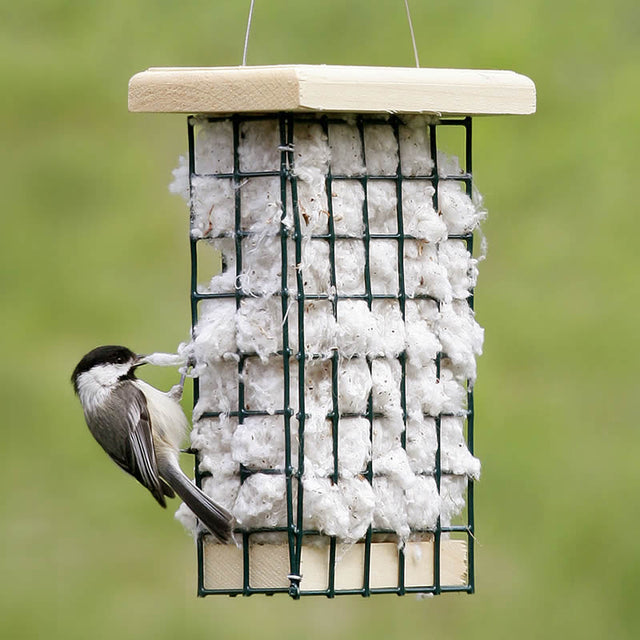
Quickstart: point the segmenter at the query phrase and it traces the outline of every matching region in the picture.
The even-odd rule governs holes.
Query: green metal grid
[[[467,195],[472,196],[472,117],[436,119],[427,125],[433,169],[429,175],[403,175],[400,152],[395,175],[376,175],[365,172],[359,176],[333,174],[330,166],[325,181],[329,213],[328,233],[308,236],[329,243],[330,285],[336,286],[335,241],[354,237],[337,234],[334,226],[332,184],[339,180],[360,181],[364,193],[363,212],[365,259],[364,275],[365,293],[361,295],[305,294],[302,273],[296,269],[296,291],[290,291],[287,279],[289,252],[288,239],[294,239],[296,265],[302,261],[302,236],[296,177],[294,167],[294,129],[297,123],[320,122],[328,139],[331,124],[345,122],[339,117],[279,113],[275,115],[208,117],[207,122],[231,120],[233,133],[233,172],[205,175],[233,180],[235,199],[235,225],[231,233],[235,242],[236,276],[242,272],[243,240],[251,234],[242,227],[241,183],[248,178],[270,176],[280,178],[282,213],[280,228],[282,273],[280,292],[282,317],[286,318],[291,298],[298,302],[298,350],[294,353],[290,347],[288,323],[283,323],[282,357],[284,381],[283,409],[270,413],[245,408],[242,374],[245,361],[256,354],[238,353],[238,409],[227,413],[241,424],[247,416],[279,415],[283,417],[285,436],[285,457],[283,470],[241,468],[241,482],[254,473],[284,473],[286,480],[287,504],[287,527],[268,527],[240,530],[243,550],[243,587],[239,589],[209,589],[204,583],[204,532],[197,539],[198,575],[198,595],[226,594],[232,596],[241,595],[287,593],[295,599],[303,595],[356,595],[422,593],[464,592],[473,593],[475,589],[474,546],[474,482],[467,478],[466,524],[443,526],[438,518],[435,530],[431,531],[434,541],[433,585],[414,587],[405,585],[405,560],[402,548],[398,553],[398,582],[396,587],[374,588],[370,586],[371,548],[376,535],[394,536],[394,531],[369,527],[364,538],[364,567],[362,589],[335,589],[336,538],[303,528],[303,494],[305,414],[305,361],[315,356],[304,352],[304,301],[318,299],[329,300],[336,320],[338,300],[365,299],[370,310],[375,299],[397,299],[404,319],[406,296],[404,282],[404,239],[415,239],[403,232],[402,185],[405,180],[428,180],[434,188],[433,205],[438,212],[438,185],[440,181],[452,180],[464,183]],[[286,532],[290,568],[288,588],[262,588],[250,586],[250,540],[253,535],[267,532]],[[280,166],[278,171],[241,171],[238,148],[242,123],[262,119],[277,120],[280,140]],[[371,287],[370,244],[372,239],[392,239],[398,241],[398,295],[374,294]],[[397,198],[397,233],[371,233],[368,216],[367,183],[373,180],[395,181]],[[329,538],[328,588],[319,590],[301,590],[300,561],[305,536],[321,536]],[[442,534],[464,535],[467,542],[467,583],[459,586],[441,585],[440,574]],[[440,127],[461,127],[464,131],[464,172],[453,175],[439,175],[437,132]],[[235,292],[207,293],[198,291],[198,243],[207,239],[190,236],[191,252],[191,302],[192,328],[197,324],[199,303],[204,300],[233,298],[238,309],[242,300],[251,296],[236,285]],[[352,415],[339,412],[337,391],[339,354],[335,350],[331,357],[333,407],[327,416],[333,426],[333,481],[338,482],[338,440],[339,418]],[[402,121],[396,116],[359,115],[356,119],[363,161],[366,167],[365,128],[373,124],[391,124],[399,152],[399,127]],[[189,185],[196,174],[196,129],[198,118],[188,117]],[[467,384],[466,436],[469,452],[474,454],[474,399],[472,386]],[[434,476],[439,493],[443,474],[441,460],[441,419],[445,414],[433,416],[436,425],[437,445]],[[406,353],[397,356],[401,366],[401,403],[405,425],[401,441],[406,448]],[[295,357],[298,365],[298,414],[291,408],[290,356]],[[369,422],[372,442],[374,417],[373,400],[370,392],[365,417]],[[465,240],[469,252],[473,254],[473,233],[461,235],[448,235],[448,239]],[[295,426],[297,421],[298,455],[294,465],[291,448],[291,436]],[[284,222],[289,200],[292,208],[293,229],[288,229]],[[198,454],[194,452],[196,456],[195,473],[199,487],[205,474],[199,471]],[[373,482],[374,472],[371,459],[365,472],[368,481]],[[441,361],[447,354],[439,353],[436,359],[436,376],[440,376]],[[199,384],[194,379],[194,407],[199,398]],[[218,417],[223,412],[205,411],[201,417]],[[473,310],[475,296],[472,290],[468,302]],[[423,298],[439,301],[427,295],[415,295],[414,299]],[[367,357],[370,372],[372,359]],[[192,209],[191,221],[196,217]]]

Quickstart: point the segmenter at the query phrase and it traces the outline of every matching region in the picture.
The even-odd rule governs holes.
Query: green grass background
[[[284,597],[195,598],[195,548],[178,523],[108,460],[89,436],[68,379],[78,357],[97,344],[120,341],[139,351],[171,350],[189,334],[187,222],[184,204],[166,190],[171,171],[187,143],[184,117],[126,113],[128,77],[150,66],[239,65],[249,2],[119,0],[72,2],[57,0],[5,1],[0,8],[0,132],[1,263],[0,400],[3,414],[0,478],[0,638],[104,639],[245,638],[637,638],[640,633],[639,452],[637,359],[638,353],[637,149],[639,144],[640,4],[635,0],[588,1],[492,0],[411,3],[422,66],[508,68],[529,75],[538,85],[538,111],[535,116],[478,118],[475,123],[475,177],[490,213],[484,229],[490,243],[477,294],[478,318],[487,331],[477,387],[477,451],[485,466],[477,492],[477,595],[447,595],[426,601],[393,597],[290,600]],[[413,58],[402,0],[257,1],[248,64],[319,63],[413,66]],[[148,371],[148,380],[167,387],[175,381],[175,371]]]

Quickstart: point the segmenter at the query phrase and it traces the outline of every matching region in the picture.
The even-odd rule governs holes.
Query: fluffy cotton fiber
[[[231,120],[196,122],[196,173],[190,177],[184,160],[175,172],[171,190],[190,201],[192,236],[221,254],[227,269],[199,287],[200,293],[217,295],[201,303],[192,341],[182,349],[181,359],[194,358],[200,393],[195,407],[191,446],[198,451],[204,490],[234,513],[240,528],[282,527],[297,520],[298,495],[302,491],[303,527],[352,542],[362,538],[369,526],[396,534],[401,543],[413,533],[452,523],[463,509],[468,479],[478,479],[481,465],[468,449],[466,437],[467,392],[476,379],[476,358],[482,351],[483,334],[468,303],[477,279],[477,264],[460,235],[472,233],[484,216],[479,195],[469,198],[461,181],[458,161],[439,153],[437,195],[429,176],[434,170],[425,118],[411,116],[396,129],[382,119],[361,129],[353,117],[327,124],[312,118],[296,120],[292,147],[282,147],[278,119],[250,119],[240,124],[238,157],[235,163]],[[177,516],[193,531],[197,523],[183,506]],[[280,170],[283,152],[289,165],[284,198]],[[233,167],[252,174],[233,179]],[[294,471],[291,483],[285,481],[288,468]],[[434,473],[441,468],[440,490]],[[287,484],[294,494],[287,500]]]

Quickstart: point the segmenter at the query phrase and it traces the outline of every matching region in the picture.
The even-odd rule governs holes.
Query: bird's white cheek
[[[104,403],[109,394],[109,389],[102,384],[97,376],[96,377],[91,371],[81,374],[78,378],[77,382],[78,396],[86,414],[94,411]]]

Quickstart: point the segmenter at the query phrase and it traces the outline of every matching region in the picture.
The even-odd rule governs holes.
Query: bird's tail
[[[228,511],[213,501],[189,480],[176,463],[169,460],[159,461],[159,472],[163,478],[196,516],[205,525],[209,531],[221,541],[228,544],[232,539],[232,525],[235,519]]]

